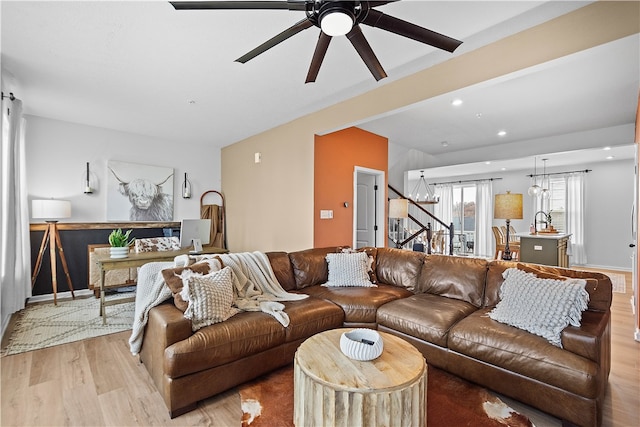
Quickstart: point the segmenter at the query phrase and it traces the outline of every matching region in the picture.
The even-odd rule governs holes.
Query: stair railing
[[[389,190],[395,193],[402,198],[407,199],[409,204],[418,208],[422,212],[439,224],[445,229],[448,230],[449,239],[448,240],[448,255],[453,255],[454,226],[452,222],[448,225],[414,201],[406,197],[392,186],[388,185]],[[431,222],[424,224],[412,215],[408,214],[409,219],[419,226],[418,230],[402,241],[396,241],[397,246],[402,247],[412,240],[413,240],[422,233],[426,231],[427,241],[427,253],[431,254],[431,243],[433,235],[432,231]],[[397,236],[401,235],[400,234],[398,229]]]

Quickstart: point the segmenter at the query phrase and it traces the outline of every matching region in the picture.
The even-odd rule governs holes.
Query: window
[[[476,201],[476,187],[473,185],[453,185],[453,221],[455,233],[454,240],[454,251],[458,253],[463,253],[469,250],[473,250],[473,245],[475,233]]]
[[[566,229],[566,204],[567,198],[566,189],[567,189],[565,177],[547,177],[547,185],[542,186],[549,189],[550,195],[547,199],[543,197],[539,199],[537,211],[542,210],[546,212],[551,212],[552,224],[555,229],[562,233],[564,233]],[[537,219],[542,220],[541,215]]]

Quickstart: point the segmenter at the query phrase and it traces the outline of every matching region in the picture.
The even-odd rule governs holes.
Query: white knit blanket
[[[289,318],[284,311],[284,305],[277,301],[291,301],[305,299],[308,295],[291,293],[284,290],[278,282],[274,274],[267,256],[263,252],[242,253],[214,255],[220,258],[225,266],[229,266],[233,272],[234,292],[236,296],[234,305],[245,311],[262,311],[271,315],[286,327],[289,323]],[[144,328],[147,322],[149,310],[173,296],[162,276],[163,269],[181,266],[184,261],[183,257],[177,257],[174,263],[164,262],[154,262],[146,264],[139,269],[134,318],[131,336],[129,340],[130,350],[133,355],[137,355],[141,348],[144,336]],[[196,257],[196,262],[213,257],[205,255]]]

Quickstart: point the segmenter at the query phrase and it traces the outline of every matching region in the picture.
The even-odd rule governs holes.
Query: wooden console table
[[[342,353],[339,342],[342,333],[351,329],[335,329],[314,335],[299,346],[294,359],[294,425],[299,426],[368,426],[397,425],[426,426],[426,401],[427,367],[423,355],[411,344],[391,334],[380,332],[384,343],[384,349],[381,356],[371,361],[359,361],[351,359]]]
[[[134,301],[135,297],[121,299],[110,301],[105,301],[105,289],[109,287],[105,285],[105,273],[110,270],[125,269],[139,267],[150,262],[166,262],[173,261],[175,257],[180,255],[189,254],[190,247],[185,249],[172,251],[163,251],[136,253],[130,253],[127,258],[110,258],[109,254],[100,254],[95,256],[95,261],[100,271],[100,278],[99,282],[100,290],[100,314],[105,325],[106,321],[106,315],[105,306]],[[228,253],[226,249],[208,246],[203,248],[202,254]]]

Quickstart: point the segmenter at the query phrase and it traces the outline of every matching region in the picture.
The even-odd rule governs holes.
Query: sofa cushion
[[[466,316],[478,309],[468,302],[455,299],[428,294],[418,294],[388,303],[379,308],[377,314],[377,324],[410,335],[417,338],[443,347],[447,347],[447,336],[451,327]]]
[[[345,314],[344,323],[376,323],[376,312],[380,306],[394,300],[412,295],[411,292],[405,289],[389,285],[380,284],[376,288],[363,287],[330,287],[316,286],[304,288],[301,292],[312,296],[330,301],[341,307]]]
[[[291,291],[296,289],[296,284],[292,266],[287,252],[268,252],[266,253],[273,271],[276,278],[285,291]]]
[[[425,256],[422,253],[391,248],[378,248],[376,255],[376,274],[378,282],[404,288],[412,291],[415,289]]]
[[[450,350],[541,382],[592,399],[598,396],[599,373],[598,364],[582,356],[562,349],[549,343],[546,339],[514,327],[493,320],[487,315],[491,308],[483,308],[471,314],[454,325],[449,333],[448,346]]]
[[[573,279],[539,278],[535,275],[516,268],[509,268],[503,274],[505,280],[501,287],[500,296],[501,300],[489,314],[491,319],[517,327],[543,337],[556,346],[562,347],[560,336],[563,329],[570,324],[579,328],[583,310],[587,308],[588,294],[585,288],[586,281],[581,279]]]
[[[372,261],[366,253],[362,252],[355,252],[351,253],[330,253],[326,255],[328,267],[328,281],[322,286],[337,287],[375,287],[376,285],[371,282],[368,273]]]
[[[335,253],[341,250],[337,247],[330,247],[326,248],[317,248],[289,253],[289,257],[292,265],[297,289],[301,289],[310,286],[326,283],[328,279],[328,266],[325,258],[328,253]]]
[[[174,302],[177,308],[184,312],[188,306],[188,302],[184,300],[180,294],[183,288],[183,279],[190,275],[195,274],[203,275],[208,274],[213,271],[218,271],[223,267],[222,262],[219,257],[214,257],[190,265],[185,267],[172,268],[162,270],[162,274],[165,282],[171,291],[174,298]]]
[[[298,301],[286,301],[282,303],[286,306],[284,310],[287,314],[290,320],[289,324],[286,328],[286,341],[289,342],[309,337],[315,334],[323,331],[342,327],[344,319],[344,311],[338,306],[329,301],[312,297]]]
[[[516,267],[518,263],[510,261],[496,260],[489,262],[486,280],[485,291],[483,302],[483,307],[493,307],[500,301],[499,294],[500,288],[504,280],[503,274],[506,269]]]
[[[428,293],[469,302],[478,308],[482,305],[488,264],[486,260],[479,258],[449,256],[444,255],[428,255],[425,259],[419,278],[416,293]]]
[[[189,277],[185,282],[181,295],[182,299],[188,301],[188,306],[184,313],[185,318],[190,319],[192,324],[192,330],[196,331],[202,327],[221,322],[226,320],[240,311],[232,306],[234,301],[234,294],[232,278],[232,271],[228,266],[221,270],[210,273],[206,275],[194,275]]]
[[[164,373],[171,378],[176,378],[228,363],[275,347],[285,342],[285,328],[271,315],[260,312],[241,312],[225,321],[202,328],[186,339],[178,342],[166,348],[164,354]]]

